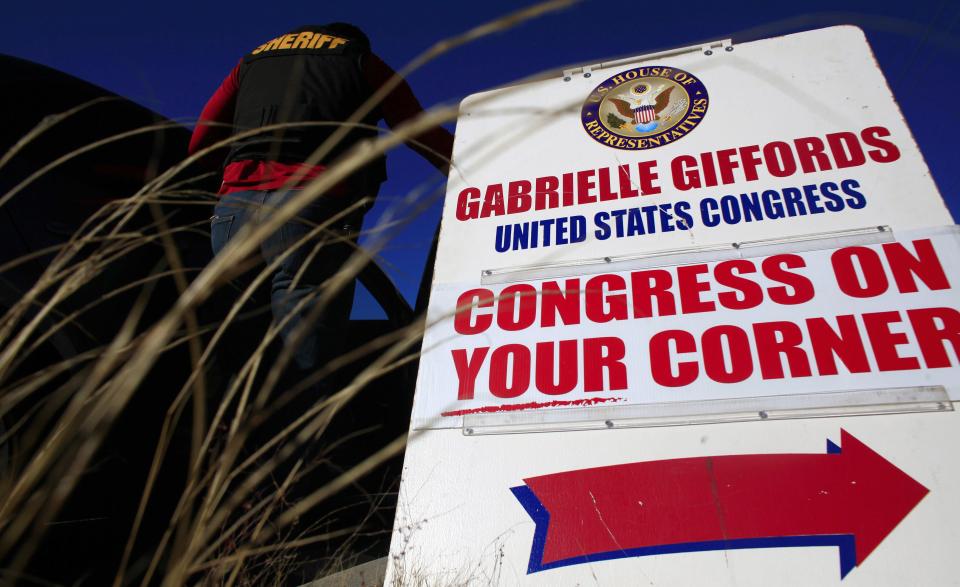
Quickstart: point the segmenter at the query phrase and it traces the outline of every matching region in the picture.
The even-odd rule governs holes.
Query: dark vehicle
[[[141,313],[133,336],[145,332],[173,307],[180,293],[177,273],[189,282],[210,260],[209,221],[215,197],[210,194],[210,179],[189,167],[167,184],[173,186],[132,206],[129,199],[150,181],[185,158],[189,130],[108,91],[47,67],[0,55],[4,91],[0,95],[0,237],[0,289],[2,352],[19,330],[36,321],[19,353],[7,357],[0,383],[2,492],[14,485],[52,426],[71,398],[63,391],[77,388],[135,310]],[[166,414],[192,369],[190,343],[184,341],[168,346],[114,423],[61,510],[36,534],[41,538],[22,572],[41,581],[108,585],[119,565],[138,510]],[[369,383],[339,414],[330,429],[342,441],[302,476],[287,501],[359,462],[407,430],[416,366],[415,361]],[[378,499],[371,515],[371,496],[395,491],[401,457],[396,457],[361,479],[298,524],[363,526],[366,537],[353,536],[353,547],[371,558],[386,554],[394,510],[389,496]],[[177,424],[130,557],[128,578],[137,578],[153,555],[181,495],[191,462],[190,415]],[[237,369],[261,340],[270,320],[268,292],[257,292],[204,366],[204,381],[208,392],[204,418],[208,421]],[[355,348],[413,322],[414,313],[382,270],[372,263],[357,278],[383,307],[387,320],[354,320],[343,334],[343,350]],[[238,290],[225,284],[196,311],[203,342],[222,321]],[[334,540],[307,548],[300,558],[322,561],[288,568],[291,582],[309,578],[343,544]],[[319,398],[302,396],[275,415],[275,426],[291,420]],[[11,392],[66,362],[26,400]],[[374,355],[366,354],[351,363],[337,378],[341,383],[370,363]],[[19,549],[8,545],[0,568],[8,568]],[[49,273],[66,250],[71,256],[56,276]],[[78,285],[64,295],[61,285],[73,278]],[[10,520],[0,518],[0,537],[10,529]],[[176,252],[173,263],[166,245]]]

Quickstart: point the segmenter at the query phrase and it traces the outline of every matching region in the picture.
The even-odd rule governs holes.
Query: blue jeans
[[[294,332],[307,318],[315,304],[310,302],[297,309],[297,304],[335,274],[355,250],[355,235],[359,227],[359,216],[347,219],[338,219],[317,237],[300,246],[282,261],[271,277],[271,306],[274,319],[277,323],[290,314],[294,314],[279,333],[288,346]],[[273,210],[283,205],[298,192],[292,191],[243,191],[223,195],[216,206],[211,223],[211,241],[214,254],[218,254],[232,237],[247,223],[259,223]],[[342,336],[337,329],[348,321],[355,283],[351,281],[326,308],[293,350],[295,362],[303,371],[312,371],[337,353]],[[342,209],[343,203],[322,200],[301,210],[299,214],[262,242],[259,253],[263,261],[268,265],[293,246],[319,224],[323,223]],[[320,251],[310,255],[319,244]],[[348,240],[335,242],[338,237]],[[293,283],[299,273],[299,281]]]

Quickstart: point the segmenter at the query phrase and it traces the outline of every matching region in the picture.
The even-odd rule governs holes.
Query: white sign
[[[860,29],[836,27],[738,45],[725,42],[571,70],[554,79],[473,95],[462,104],[445,207],[387,583],[731,585],[897,585],[955,583],[950,558],[960,541],[960,471],[957,460],[960,326],[960,239]],[[598,426],[569,426],[577,418]]]

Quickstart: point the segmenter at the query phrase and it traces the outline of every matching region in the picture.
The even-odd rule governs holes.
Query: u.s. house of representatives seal
[[[580,118],[586,131],[595,141],[610,147],[626,150],[643,150],[665,145],[682,138],[698,126],[706,114],[709,103],[707,91],[703,83],[691,73],[675,68],[660,66],[643,66],[623,71],[607,79],[594,89],[583,104]]]

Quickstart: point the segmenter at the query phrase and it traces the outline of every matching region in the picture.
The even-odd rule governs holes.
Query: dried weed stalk
[[[250,264],[262,242],[303,209],[374,158],[457,115],[456,107],[439,107],[378,138],[360,143],[304,189],[256,225],[248,225],[205,267],[187,267],[176,244],[179,236],[204,231],[200,225],[178,226],[165,211],[175,206],[211,206],[212,197],[189,188],[191,166],[232,139],[214,145],[159,173],[130,197],[114,200],[89,217],[65,243],[3,265],[0,274],[42,259],[45,265],[33,283],[0,317],[0,463],[0,558],[4,567],[0,582],[23,576],[30,562],[116,424],[125,417],[136,395],[150,392],[149,374],[174,350],[184,347],[189,363],[179,389],[168,406],[158,438],[141,438],[155,448],[113,585],[209,583],[233,585],[282,583],[282,576],[296,566],[298,553],[309,545],[331,541],[349,542],[362,534],[363,528],[337,526],[336,516],[320,515],[324,503],[400,453],[406,444],[406,433],[371,451],[368,456],[310,492],[301,487],[295,500],[287,499],[298,483],[319,466],[331,465],[329,456],[342,440],[325,435],[334,419],[365,387],[417,360],[424,324],[421,318],[335,359],[305,381],[283,388],[281,378],[292,357],[288,345],[275,358],[268,353],[282,326],[274,323],[222,389],[213,390],[207,375],[230,327],[244,316],[255,293],[280,261],[261,269],[239,293],[220,323],[203,324],[198,310]],[[307,163],[319,161],[407,75],[448,50],[571,4],[573,0],[554,0],[527,8],[434,45],[415,59],[332,134]],[[402,199],[334,277],[307,300],[313,320],[387,245],[394,234],[433,201],[427,198]],[[23,372],[37,353],[93,311],[131,294],[137,295],[111,340],[30,372]],[[141,532],[155,499],[158,480],[170,470],[170,448],[186,414],[190,439],[186,478],[162,536],[147,544]],[[163,264],[79,307],[70,304],[76,294],[100,280],[112,267],[149,247],[162,247]],[[175,123],[159,123],[94,141],[43,166],[0,197],[0,207],[60,166],[105,145],[172,128]],[[353,367],[353,376],[265,439],[258,437],[271,417],[315,384],[329,382],[334,373]],[[45,119],[0,158],[0,170],[32,142],[64,120],[103,101],[97,100]],[[172,281],[177,299],[159,317],[148,317],[152,297],[159,284]],[[315,227],[295,248],[344,237],[331,230],[340,216]],[[371,510],[381,507],[383,495],[369,497]],[[295,338],[312,326],[309,319],[299,326]],[[239,136],[293,126],[280,124]],[[300,522],[310,516],[318,520],[304,529]],[[347,561],[351,553],[341,546],[338,556]]]

